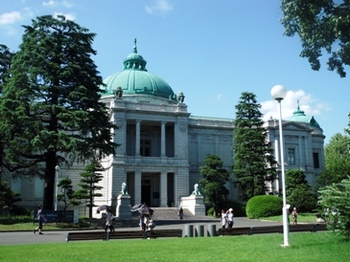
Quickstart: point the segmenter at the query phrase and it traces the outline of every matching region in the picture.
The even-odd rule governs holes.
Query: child
[[[296,208],[297,207],[294,207],[292,213],[293,223],[291,224],[296,225],[297,224],[297,220],[298,214]]]

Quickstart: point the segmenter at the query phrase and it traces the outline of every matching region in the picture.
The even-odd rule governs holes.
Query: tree
[[[100,101],[102,80],[91,57],[97,53],[91,47],[95,34],[62,16],[55,18],[51,16],[42,16],[32,21],[32,26],[24,26],[25,31],[20,49],[11,60],[10,77],[3,90],[3,95],[0,100],[0,129],[4,138],[4,166],[14,175],[38,175],[45,179],[44,202],[43,209],[53,209],[55,177],[55,166],[64,163],[70,165],[75,161],[83,161],[100,158],[104,154],[114,154],[116,145],[113,141],[112,132],[115,127],[110,121],[108,112],[104,103]]]
[[[9,71],[11,64],[11,60],[13,56],[13,54],[5,45],[1,44],[0,45],[0,93],[1,95],[4,83],[6,83],[9,77]]]
[[[316,206],[317,199],[315,195],[312,191],[312,187],[311,186],[306,179],[304,172],[300,170],[288,170],[286,173],[286,189],[287,201],[292,207],[296,207],[301,212],[310,212],[315,210]]]
[[[334,183],[338,183],[349,176],[350,176],[350,136],[338,133],[331,137],[329,143],[325,147],[325,169],[320,176],[317,181],[317,186],[318,188],[333,184]]]
[[[12,214],[13,214],[16,207],[15,203],[21,201],[20,195],[21,194],[13,191],[12,191],[8,183],[0,181],[0,205],[3,205],[3,209],[8,209],[9,213]]]
[[[101,197],[102,195],[101,193],[95,192],[102,189],[102,187],[98,186],[98,182],[102,180],[103,178],[101,171],[102,173],[103,169],[99,162],[94,162],[89,164],[84,168],[84,172],[80,173],[81,178],[80,182],[77,184],[79,185],[81,189],[76,191],[74,194],[74,198],[81,200],[86,200],[86,206],[88,207],[89,211],[89,218],[92,218],[92,209],[96,206],[94,203],[94,198],[97,197]]]
[[[1,96],[3,88],[3,87],[8,80],[9,76],[9,71],[11,64],[11,60],[13,56],[13,54],[5,45],[1,44],[0,45],[0,96]],[[3,136],[0,129],[0,183],[1,181],[1,175],[2,169],[1,171],[3,155],[4,141]]]
[[[263,126],[262,114],[260,110],[261,105],[257,103],[255,94],[247,92],[243,92],[239,102],[236,106],[236,114],[234,134],[234,146],[233,144],[234,155],[233,174],[236,178],[235,184],[242,195],[242,199],[248,199],[254,196],[267,194],[266,182],[275,180],[276,170],[274,167],[276,163],[272,155],[272,149],[270,145],[267,141],[267,132]]]
[[[213,207],[214,209],[214,216],[220,213],[220,211],[227,201],[229,192],[225,185],[229,178],[229,174],[226,169],[222,168],[223,167],[223,163],[219,156],[213,155],[207,155],[204,160],[204,164],[200,168],[200,172],[203,177],[199,182],[203,191],[205,203]]]
[[[63,210],[66,211],[68,207],[73,206],[78,206],[80,203],[80,201],[75,197],[73,188],[72,184],[72,180],[70,178],[66,177],[66,178],[61,179],[58,184],[58,187],[60,191],[57,196],[58,202],[63,202]]]
[[[323,215],[325,216],[328,226],[338,234],[343,235],[348,240],[350,240],[350,208],[349,204],[350,198],[350,177],[346,178],[339,183],[335,183],[326,187],[319,191],[319,203],[322,211],[324,211]]]
[[[301,57],[307,58],[313,70],[319,70],[321,66],[320,57],[326,53],[329,55],[328,62],[328,70],[335,71],[342,77],[346,77],[346,73],[343,66],[350,65],[350,2],[347,0],[340,1],[326,0],[283,0],[281,8],[283,12],[283,17],[281,21],[285,29],[285,35],[290,36],[299,35],[302,45]]]

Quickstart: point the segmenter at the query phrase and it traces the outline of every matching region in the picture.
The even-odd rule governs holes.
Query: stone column
[[[135,171],[135,178],[134,199],[135,203],[133,204],[137,205],[135,204],[140,204],[141,202],[141,178],[142,176],[140,171]]]
[[[136,134],[135,149],[135,154],[136,156],[140,156],[140,130],[141,120],[136,120]]]
[[[167,207],[168,205],[167,186],[167,172],[163,171],[161,172],[160,181],[160,207]]]
[[[162,121],[161,124],[161,157],[166,156],[166,132],[165,125],[166,127],[166,122]]]

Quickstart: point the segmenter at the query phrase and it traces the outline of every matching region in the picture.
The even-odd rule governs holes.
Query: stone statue
[[[200,191],[199,190],[199,186],[197,182],[194,186],[194,192],[193,190],[192,195],[201,195]]]
[[[128,194],[126,184],[127,183],[123,182],[121,188],[121,194],[124,195]]]

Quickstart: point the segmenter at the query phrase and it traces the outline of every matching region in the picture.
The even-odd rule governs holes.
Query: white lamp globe
[[[279,101],[283,100],[287,93],[287,91],[284,86],[280,85],[276,85],[274,86],[273,86],[270,92],[271,96],[276,100]]]

